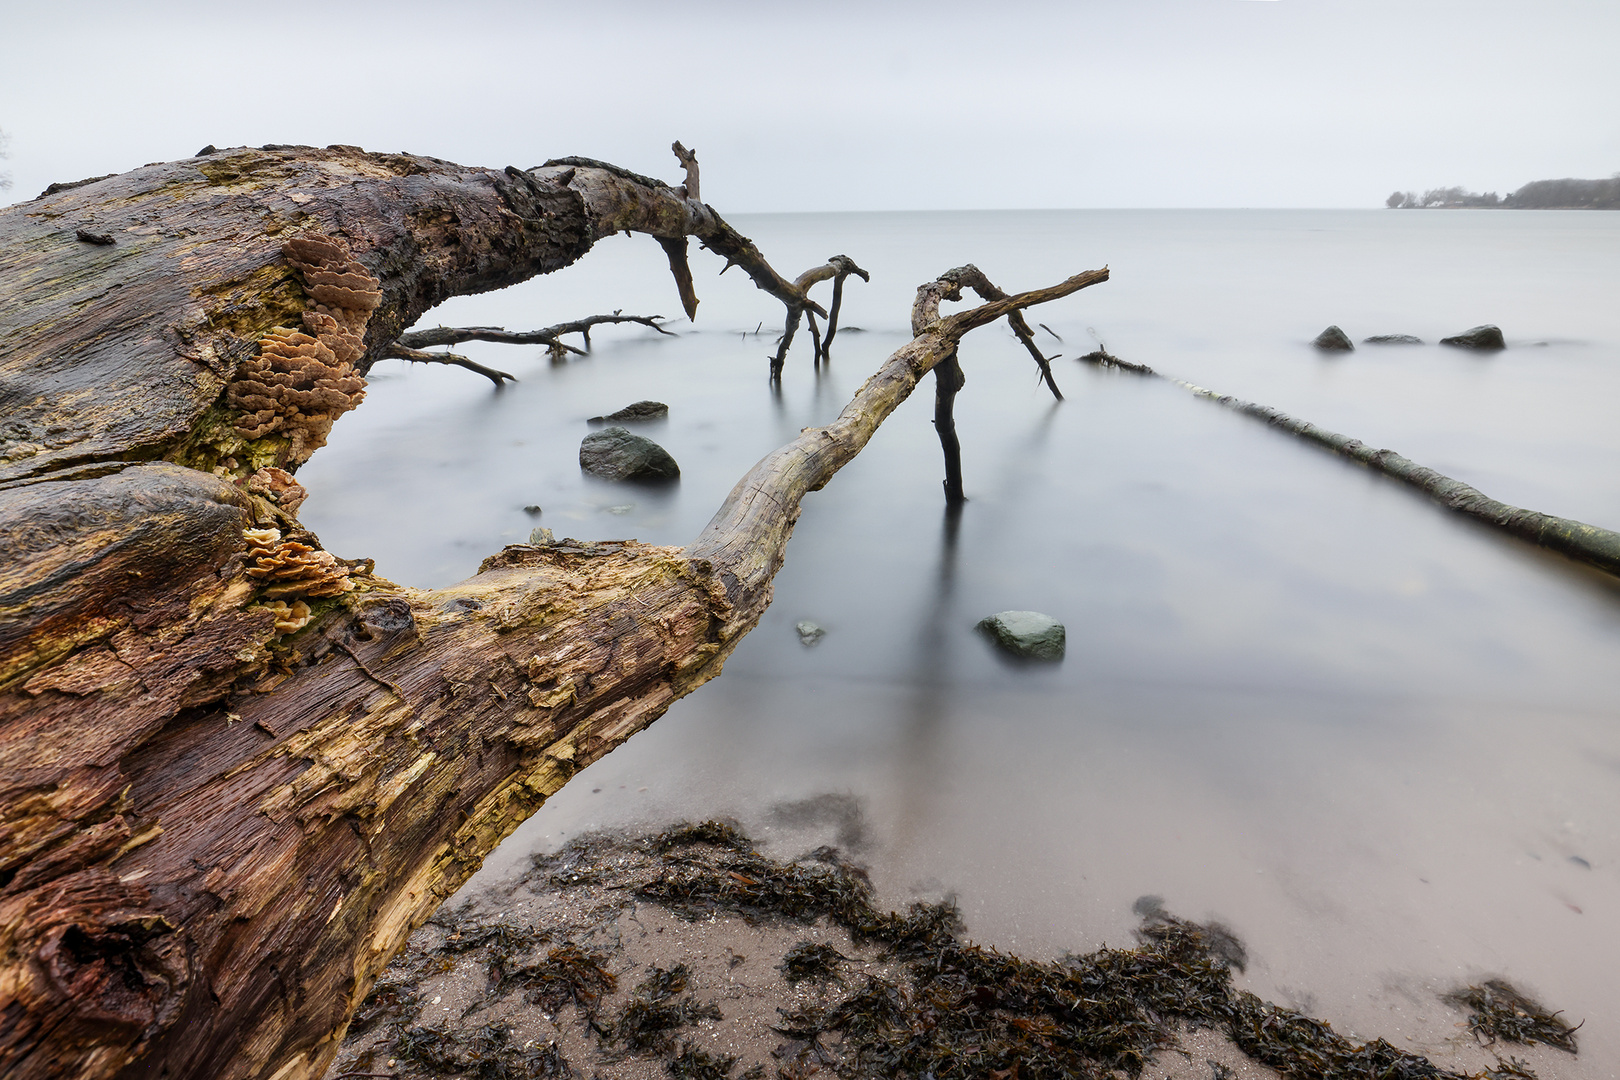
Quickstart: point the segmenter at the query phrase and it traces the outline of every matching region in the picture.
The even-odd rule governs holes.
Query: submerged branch
[[[1373,448],[1352,437],[1334,432],[1264,405],[1233,397],[1157,372],[1149,367],[1122,361],[1101,349],[1080,359],[1162,379],[1199,396],[1332,451],[1419,490],[1444,507],[1529,542],[1620,577],[1620,532],[1514,506],[1489,497],[1470,485],[1420,465],[1389,449]]]

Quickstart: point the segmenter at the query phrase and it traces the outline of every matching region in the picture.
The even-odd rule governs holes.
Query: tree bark
[[[664,241],[698,235],[788,306],[810,304],[710,208],[659,182],[581,158],[502,172],[334,147],[229,150],[100,180],[0,212],[0,275],[13,301],[0,310],[0,394],[5,406],[0,488],[0,1073],[9,1076],[319,1077],[337,1050],[352,1013],[404,938],[480,865],[482,857],[566,781],[711,677],[764,610],[804,493],[822,486],[970,328],[1106,279],[1106,270],[941,318],[955,282],[931,282],[918,293],[914,340],[890,358],[831,426],[808,430],[753,468],[694,544],[682,549],[626,541],[507,547],[470,579],[440,591],[405,588],[326,552],[295,518],[304,491],[290,475],[363,392],[361,376],[423,312],[452,295],[498,288],[572,263],[600,236],[628,228]],[[113,238],[110,246],[79,241],[79,230]]]

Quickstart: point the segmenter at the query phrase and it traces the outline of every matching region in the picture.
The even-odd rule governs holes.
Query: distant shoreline
[[[1472,194],[1461,187],[1430,189],[1420,196],[1413,192],[1396,191],[1385,200],[1385,207],[1393,209],[1569,209],[1620,210],[1620,173],[1608,179],[1584,180],[1571,178],[1533,181],[1503,198],[1494,192]]]

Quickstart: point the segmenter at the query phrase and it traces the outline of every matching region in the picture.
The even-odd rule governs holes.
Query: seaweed
[[[719,820],[710,820],[699,823],[682,822],[659,834],[652,841],[653,849],[662,854],[679,847],[695,844],[702,844],[730,848],[739,852],[752,853],[754,849],[753,843],[734,822]]]
[[[725,1080],[738,1059],[733,1055],[713,1054],[689,1044],[683,1044],[678,1054],[666,1063],[666,1070],[678,1080]]]
[[[416,987],[392,980],[379,980],[364,1000],[350,1024],[349,1033],[358,1035],[371,1030],[385,1021],[400,1023],[409,1015],[413,1015],[420,1003],[420,992]]]
[[[521,986],[527,989],[525,1000],[553,1014],[570,1001],[578,1005],[588,1018],[593,1017],[601,999],[616,989],[618,979],[605,967],[608,957],[598,952],[585,950],[571,943],[566,943],[550,950],[544,960],[517,968],[506,974],[502,987]]]
[[[394,1044],[397,1057],[437,1076],[461,1075],[478,1080],[545,1080],[574,1077],[575,1073],[555,1042],[519,1048],[510,1045],[511,1025],[486,1024],[462,1036],[443,1027],[413,1027],[400,1034]]]
[[[788,983],[794,985],[807,979],[831,979],[840,981],[836,965],[849,959],[828,945],[801,940],[788,950],[778,968]]]
[[[1478,986],[1467,986],[1444,995],[1443,1000],[1450,1004],[1471,1010],[1467,1023],[1478,1041],[1488,1044],[1501,1040],[1526,1045],[1542,1043],[1573,1054],[1577,1052],[1575,1033],[1582,1024],[1571,1027],[1559,1018],[1561,1013],[1551,1012],[1504,980],[1491,979]]]
[[[712,1002],[701,1002],[689,996],[678,999],[674,996],[686,990],[690,972],[683,963],[670,969],[652,968],[652,974],[632,991],[632,998],[609,1025],[599,1028],[606,1043],[631,1054],[650,1055],[668,1053],[674,1044],[674,1031],[706,1019],[719,1020],[722,1016],[718,1005]]]

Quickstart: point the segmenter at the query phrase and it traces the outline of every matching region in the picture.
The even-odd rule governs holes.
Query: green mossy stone
[[[1037,611],[1005,611],[986,617],[977,624],[978,629],[989,636],[1003,649],[1017,656],[1043,660],[1059,660],[1064,657],[1066,645],[1066,631],[1064,625],[1051,617]]]

